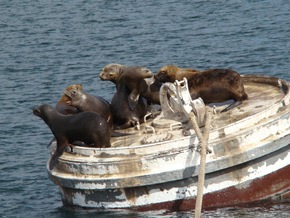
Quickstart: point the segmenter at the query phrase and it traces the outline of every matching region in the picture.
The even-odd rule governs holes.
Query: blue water
[[[246,0],[242,1],[234,0],[155,1],[127,0],[72,0],[68,1],[48,0],[1,0],[0,5],[0,106],[0,217],[193,217],[193,211],[183,212],[174,212],[158,211],[147,213],[124,211],[87,211],[73,210],[63,207],[58,189],[48,178],[45,165],[49,155],[46,146],[52,138],[52,134],[43,122],[32,114],[32,107],[44,103],[55,105],[67,85],[81,83],[87,92],[98,95],[110,100],[115,90],[113,84],[99,79],[98,74],[105,65],[111,63],[146,66],[154,72],[166,64],[174,64],[181,67],[190,67],[198,69],[219,68],[231,68],[243,74],[260,74],[279,77],[290,81],[290,2],[286,0]],[[290,205],[280,204],[267,207],[262,205],[251,208],[226,208],[203,212],[203,217],[290,217]]]

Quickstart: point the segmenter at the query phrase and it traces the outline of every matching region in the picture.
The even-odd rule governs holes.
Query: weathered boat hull
[[[82,192],[78,193],[80,198],[67,199],[67,195],[71,192],[68,190],[64,191],[63,201],[65,205],[77,205],[85,207],[96,208],[127,208],[136,209],[141,211],[162,209],[173,210],[187,210],[194,209],[195,204],[196,182],[197,179],[188,179],[181,181],[177,181],[164,184],[134,188],[128,188],[117,190],[109,190],[102,192],[94,193]],[[288,198],[290,182],[289,170],[290,168],[289,163],[288,166],[268,174],[261,177],[250,179],[246,181],[234,183],[229,186],[224,186],[223,184],[228,175],[222,177],[220,183],[213,184],[218,187],[218,189],[204,194],[203,203],[203,208],[222,207],[259,202],[262,201],[276,202],[279,200],[285,200]],[[103,205],[98,202],[90,202],[90,199],[105,199],[109,202]],[[247,167],[236,168],[238,174],[238,170],[247,170]],[[257,166],[266,164],[262,160]],[[140,206],[136,202],[144,202]],[[209,187],[205,189],[205,193],[210,188]],[[112,192],[117,194],[113,197]],[[129,200],[126,205],[123,203]],[[123,199],[119,198],[123,195]],[[289,152],[287,156],[289,159]]]
[[[194,133],[189,136],[182,135],[182,130],[162,126],[160,129],[156,128],[156,133],[140,133],[117,140],[112,143],[115,147],[102,149],[96,148],[73,147],[70,151],[66,152],[60,157],[56,166],[53,170],[47,170],[52,181],[59,186],[64,204],[70,206],[77,206],[85,208],[118,209],[154,210],[158,209],[181,210],[194,209],[197,190],[197,185],[200,156],[197,151],[198,141]],[[275,103],[256,113],[225,125],[220,125],[217,120],[217,126],[212,128],[209,137],[209,147],[213,152],[207,155],[203,201],[203,208],[220,207],[257,202],[263,200],[267,201],[288,200],[290,188],[290,128],[289,84],[275,78],[263,77],[249,77],[249,81],[255,85],[259,83],[275,86],[275,91],[282,95]],[[242,107],[236,111],[229,112],[228,116],[234,116],[230,113],[239,113],[246,108]]]

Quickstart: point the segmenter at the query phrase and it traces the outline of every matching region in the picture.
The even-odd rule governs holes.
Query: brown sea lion
[[[228,110],[241,104],[244,100],[248,99],[248,95],[245,92],[242,80],[240,74],[230,69],[209,69],[209,70],[198,72],[188,73],[184,73],[180,74],[188,80],[188,85],[189,89],[192,99],[197,99],[195,98],[201,97],[206,104],[211,103],[223,102],[231,99],[236,101],[220,112],[224,112]],[[179,74],[174,71],[169,71],[161,70],[155,76],[156,80],[164,82],[171,82],[176,80],[180,80]]]
[[[68,104],[69,98],[67,95],[63,94],[59,101],[58,102],[56,106],[56,110],[63,114],[74,114],[79,112],[77,108]],[[74,84],[67,87],[64,92],[68,91],[73,89],[82,90],[82,85],[80,84]]]
[[[92,144],[92,147],[100,147],[98,148],[110,147],[111,130],[108,124],[104,118],[100,115],[94,112],[82,112],[72,115],[64,115],[60,113],[52,107],[50,105],[44,104],[33,109],[33,113],[37,116],[43,119],[43,120],[48,126],[51,130],[57,142],[57,148],[51,159],[50,166],[49,164],[50,169],[53,169],[59,156],[61,156],[67,144],[71,144],[76,141],[80,141],[84,142],[88,146]]]
[[[147,113],[147,103],[144,98],[135,96],[135,93],[129,89],[124,81],[123,75],[128,75],[124,78],[126,78],[126,82],[134,87],[139,87],[139,90],[143,90],[144,85],[146,89],[146,83],[141,83],[135,84],[135,78],[144,78],[144,74],[152,77],[152,72],[146,68],[138,67],[127,67],[123,65],[117,64],[111,64],[107,65],[99,75],[101,79],[113,82],[116,86],[117,91],[113,97],[111,101],[111,109],[113,116],[113,120],[116,127],[122,129],[134,126],[138,123],[142,123],[144,121],[144,117]],[[126,71],[122,70],[126,69]]]
[[[128,103],[131,110],[134,110],[138,101],[140,95],[144,97],[150,105],[152,103],[156,104],[160,104],[159,95],[159,91],[162,83],[155,81],[154,74],[148,69],[144,67],[140,67],[136,66],[128,67],[123,65],[117,64],[109,64],[103,68],[99,75],[102,80],[109,80],[115,83],[118,90],[118,84],[125,84],[126,86],[131,92],[128,98]]]
[[[72,90],[67,90],[63,93],[68,97],[67,103],[72,106],[76,108],[77,108],[78,111],[82,112],[89,111],[99,113],[109,124],[111,128],[113,124],[113,119],[109,102],[108,102],[104,99],[98,96],[93,96],[88,93],[84,92],[83,90],[77,89],[70,89]]]

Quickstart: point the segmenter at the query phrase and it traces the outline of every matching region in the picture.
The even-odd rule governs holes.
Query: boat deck
[[[248,100],[243,101],[240,105],[226,112],[220,113],[221,110],[225,108],[233,102],[232,100],[223,103],[211,104],[209,106],[215,105],[217,113],[214,117],[214,121],[212,124],[213,129],[216,129],[224,127],[250,117],[259,113],[263,113],[268,110],[272,106],[281,102],[285,96],[289,91],[289,87],[285,81],[282,81],[276,78],[270,77],[257,78],[256,76],[247,75],[242,77],[243,78],[245,90],[248,95]],[[135,146],[162,141],[174,140],[183,137],[185,137],[182,132],[181,125],[178,125],[179,122],[167,119],[163,121],[163,118],[159,116],[160,117],[150,118],[144,123],[140,125],[140,131],[135,128],[131,128],[124,130],[118,130],[118,132],[131,134],[130,136],[116,137],[112,137],[111,141],[112,147]],[[171,124],[177,124],[172,130]],[[191,134],[194,134],[193,129]],[[149,134],[154,132],[154,134]]]
[[[244,101],[241,105],[230,110],[226,112],[218,114],[217,122],[222,122],[223,125],[238,121],[246,117],[248,117],[258,113],[281,101],[285,95],[279,87],[268,84],[256,83],[252,82],[244,83],[245,90],[248,95],[248,100]]]

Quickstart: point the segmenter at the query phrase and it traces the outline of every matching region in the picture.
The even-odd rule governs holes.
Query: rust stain
[[[130,161],[122,163],[115,165],[118,167],[120,175],[121,174],[127,174],[138,173],[140,172],[142,167],[142,163],[140,159],[138,159],[136,160]]]
[[[148,191],[147,187],[143,186],[145,187],[131,188],[125,188],[123,189],[127,200],[133,205],[136,205],[136,199],[141,196],[145,195],[149,195],[149,191]]]
[[[130,201],[134,206],[136,202],[136,196],[134,190],[135,189],[129,188],[125,188],[124,191],[125,195],[127,200]]]
[[[288,190],[284,193],[280,195],[280,199],[283,201],[288,200],[289,202],[290,196],[290,189]]]
[[[277,195],[277,191],[281,193],[280,196],[281,200],[290,200],[290,173],[289,175],[290,165],[273,173],[264,177],[255,180],[250,183],[250,186],[245,189],[238,189],[234,187],[230,187],[221,191],[205,194],[203,200],[203,209],[217,208],[234,206],[238,205],[243,206],[248,206],[255,205],[263,203],[263,204],[278,203],[273,197]],[[196,199],[192,198],[187,199],[183,199],[175,201],[171,201],[141,206],[136,209],[139,211],[143,211],[165,209],[172,211],[179,210],[179,211],[186,210],[190,210],[194,209]]]

